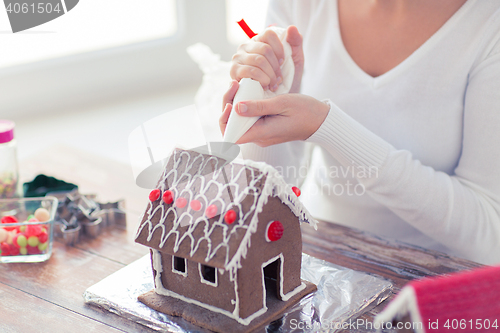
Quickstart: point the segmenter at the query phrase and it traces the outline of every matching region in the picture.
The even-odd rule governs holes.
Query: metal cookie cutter
[[[59,219],[55,221],[54,236],[59,239],[63,240],[66,245],[74,245],[78,242],[80,233],[81,227],[76,218],[77,217],[72,217],[69,222],[64,219]]]
[[[124,210],[124,201],[123,199],[116,202],[99,203],[100,210],[94,213],[93,216],[97,216],[102,218],[105,226],[115,226],[121,228],[126,228],[126,214]]]
[[[80,221],[80,222],[83,227],[83,231],[86,236],[93,238],[99,236],[101,231],[102,231],[103,225],[103,221],[101,217],[95,218],[95,219],[85,216],[85,218],[81,220]]]
[[[86,195],[82,195],[75,191],[72,191],[61,198],[56,219],[55,237],[61,239],[66,245],[74,245],[79,241],[81,232],[88,237],[93,238],[99,236],[104,227],[111,226],[126,228],[126,214],[122,207],[124,206],[124,201],[120,200],[116,202],[100,203],[96,201],[96,195],[92,194]]]

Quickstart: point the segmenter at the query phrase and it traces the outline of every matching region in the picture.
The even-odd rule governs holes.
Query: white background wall
[[[141,123],[168,111],[194,103],[194,96],[201,82],[202,73],[186,52],[187,47],[198,42],[205,43],[224,60],[228,61],[236,49],[236,44],[247,39],[235,22],[243,17],[257,33],[263,26],[267,0],[246,1],[241,0],[108,0],[104,12],[118,2],[126,5],[111,22],[99,23],[104,13],[93,14],[101,0],[82,0],[74,9],[56,20],[17,34],[11,34],[5,11],[0,6],[0,119],[15,120],[20,159],[49,148],[55,144],[63,144],[86,150],[127,163],[129,159],[127,144],[128,134]],[[175,10],[175,25],[170,21],[169,2]],[[100,37],[98,29],[105,30]]]
[[[9,118],[71,109],[112,100],[118,100],[126,96],[160,93],[169,89],[201,83],[201,73],[194,62],[186,54],[186,47],[197,42],[202,42],[210,46],[214,52],[221,54],[225,59],[229,59],[235,48],[226,39],[226,21],[225,0],[177,0],[177,8],[179,20],[177,33],[173,36],[129,45],[77,54],[0,69],[0,117]],[[79,10],[78,5],[72,11]]]

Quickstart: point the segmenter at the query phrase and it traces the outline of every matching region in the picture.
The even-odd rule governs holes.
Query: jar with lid
[[[14,136],[14,129],[15,125],[14,122],[7,120],[0,120],[0,199],[21,197],[21,185],[19,179],[19,174],[17,156],[17,145]]]

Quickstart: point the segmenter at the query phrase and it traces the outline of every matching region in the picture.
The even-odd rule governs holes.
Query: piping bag
[[[278,36],[283,44],[284,52],[284,60],[281,66],[283,80],[276,91],[264,90],[259,82],[248,78],[242,78],[239,83],[239,88],[233,100],[233,109],[238,102],[242,101],[267,99],[281,94],[285,94],[290,91],[294,75],[295,68],[293,63],[291,46],[286,40],[286,29],[272,26],[265,29],[274,31]],[[224,136],[224,142],[234,143],[244,135],[255,123],[261,117],[244,117],[239,115],[236,111],[232,110],[229,117]],[[238,22],[247,35],[251,38],[255,35],[246,24],[243,20]]]

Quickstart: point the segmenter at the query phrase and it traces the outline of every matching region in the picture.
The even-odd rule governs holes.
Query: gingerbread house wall
[[[259,221],[257,230],[251,237],[251,245],[248,251],[246,258],[242,260],[242,268],[239,269],[237,275],[237,288],[239,295],[239,317],[244,319],[263,308],[265,289],[263,286],[263,277],[262,264],[281,254],[283,255],[283,269],[282,273],[284,294],[289,293],[301,285],[300,273],[302,249],[302,242],[300,224],[298,218],[291,212],[289,207],[282,203],[280,199],[275,197],[270,197],[267,203],[258,217]],[[274,242],[268,242],[265,237],[268,223],[277,220],[283,224],[284,230],[282,238]]]
[[[217,286],[210,285],[202,282],[199,271],[199,266],[197,262],[186,260],[187,268],[187,274],[183,275],[173,271],[172,266],[172,256],[165,253],[161,253],[161,266],[163,271],[161,274],[161,282],[164,288],[175,293],[211,306],[228,311],[232,313],[236,307],[231,300],[236,300],[234,282],[230,281],[228,272],[222,274],[217,269]]]

